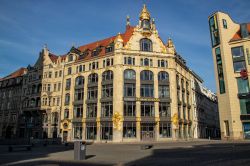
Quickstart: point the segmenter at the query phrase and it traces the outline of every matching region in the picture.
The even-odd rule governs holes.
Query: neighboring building
[[[198,75],[197,77],[192,80],[191,79],[192,93],[193,93],[192,97],[194,107],[193,116],[193,126],[194,138],[219,138],[220,136],[220,128],[219,119],[218,104],[216,95],[202,85],[203,81],[202,79],[198,79]]]
[[[5,77],[0,79],[0,138],[4,138],[8,139],[13,138],[17,138],[19,134],[18,133],[18,120],[19,114],[21,110],[21,103],[22,87],[23,79],[22,81],[22,76],[26,73],[26,69],[25,68],[21,68],[16,71]]]
[[[194,108],[191,84],[192,80],[199,79],[187,66],[185,61],[176,51],[171,38],[165,44],[160,38],[154,22],[145,6],[140,13],[139,24],[134,27],[130,25],[129,18],[127,18],[127,22],[126,29],[124,33],[85,45],[75,48],[73,46],[67,54],[60,56],[50,53],[47,47],[43,49],[35,65],[27,67],[27,74],[23,76],[24,82],[22,88],[22,106],[19,129],[21,137],[50,138],[62,137],[63,141],[71,141],[75,139],[92,140],[99,142],[105,141],[122,142],[126,142],[146,140],[152,140],[159,141],[193,138],[193,116]]]
[[[213,58],[214,60],[215,71],[217,87],[217,92],[219,104],[220,123],[221,129],[221,135],[222,139],[239,139],[250,138],[250,98],[249,85],[248,72],[250,69],[250,56],[249,52],[250,46],[250,23],[246,23],[238,24],[233,21],[227,13],[217,12],[209,17],[209,24],[211,37]]]

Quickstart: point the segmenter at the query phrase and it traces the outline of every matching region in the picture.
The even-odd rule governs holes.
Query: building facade
[[[5,77],[0,79],[0,138],[4,138],[8,139],[13,138],[19,138],[18,118],[21,111],[21,101],[22,93],[23,75],[25,75],[27,71],[25,68],[21,68],[16,71]]]
[[[162,41],[157,31],[154,19],[152,19],[145,5],[140,14],[138,25],[131,26],[128,16],[125,32],[105,39],[78,47],[72,47],[69,52],[64,55],[56,55],[51,53],[46,46],[43,48],[35,65],[27,67],[27,72],[23,77],[22,94],[21,98],[22,104],[19,118],[20,122],[19,128],[21,137],[48,138],[54,138],[61,137],[63,141],[72,141],[77,139],[88,140],[92,140],[98,142],[113,142],[156,141],[186,139],[193,138],[194,134],[193,127],[194,103],[191,82],[195,79],[200,79],[187,66],[185,61],[176,51],[172,40],[168,39],[166,43]]]
[[[193,134],[194,138],[197,138],[216,139],[220,138],[220,131],[219,116],[218,107],[217,96],[212,92],[205,87],[204,87],[202,83],[202,79],[196,79],[200,77],[197,76],[197,77],[191,80],[192,92],[193,93],[192,97],[194,110],[193,113]]]
[[[250,45],[250,24],[246,23],[238,24],[233,21],[227,13],[217,12],[209,17],[209,24],[212,47],[212,51],[213,55],[217,87],[217,92],[219,104],[221,135],[221,139],[250,139],[250,100],[248,72],[250,68],[250,57],[249,53]]]

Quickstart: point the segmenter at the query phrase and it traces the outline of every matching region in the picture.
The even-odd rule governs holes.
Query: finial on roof
[[[44,49],[47,49],[47,44],[45,42],[44,47]]]
[[[140,20],[145,20],[143,19],[150,20],[150,14],[146,7],[145,3],[143,6],[143,8],[140,14]]]
[[[120,32],[119,32],[115,40],[121,42],[123,42],[123,40]]]
[[[130,26],[130,17],[131,16],[127,15],[126,20],[126,25],[129,26]]]

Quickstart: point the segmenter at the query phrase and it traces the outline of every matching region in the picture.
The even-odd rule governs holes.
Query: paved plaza
[[[41,146],[34,146],[31,151],[20,151],[8,152],[8,146],[0,146],[0,165],[37,165],[41,166],[46,165],[52,166],[63,165],[90,165],[88,166],[97,165],[126,165],[130,166],[147,165],[151,166],[154,165],[195,165],[199,166],[202,165],[208,166],[215,165],[221,165],[225,166],[230,165],[250,166],[250,142],[246,141],[238,142],[214,141],[210,141],[198,140],[200,141],[177,142],[153,143],[153,148],[145,150],[141,150],[141,146],[147,143],[123,144],[93,144],[87,146],[87,159],[83,161],[73,161],[73,145],[66,146],[62,145],[49,145],[45,147]]]

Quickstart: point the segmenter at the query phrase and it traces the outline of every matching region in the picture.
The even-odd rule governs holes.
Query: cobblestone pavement
[[[152,149],[142,150],[141,146],[148,143],[113,144],[115,143],[101,144],[93,144],[87,146],[87,159],[83,161],[73,161],[73,145],[66,146],[62,145],[37,146],[33,147],[31,151],[20,151],[8,152],[8,146],[0,146],[0,165],[37,165],[41,166],[48,165],[50,166],[67,165],[126,165],[130,166],[145,165],[153,166],[158,165],[182,165],[195,165],[199,166],[203,165],[208,166],[214,165],[219,166],[235,165],[246,166],[250,166],[250,141],[233,142],[219,141],[200,141],[172,142],[156,143],[149,143],[153,145]]]

